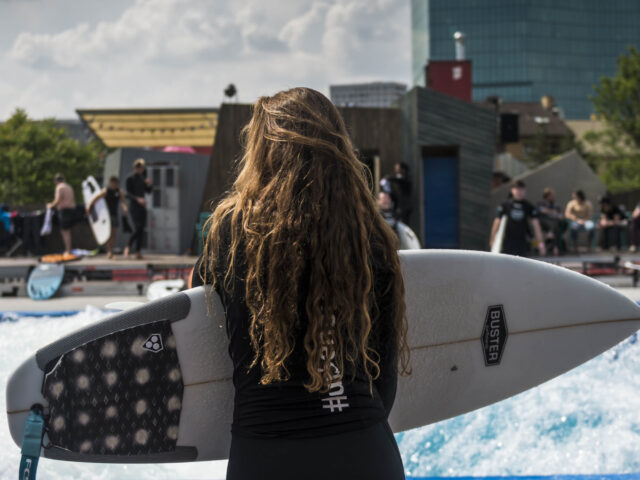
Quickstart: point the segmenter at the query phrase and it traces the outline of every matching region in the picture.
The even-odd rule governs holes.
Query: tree
[[[596,112],[604,121],[605,127],[602,131],[592,131],[585,134],[584,141],[591,146],[593,152],[590,156],[607,188],[613,193],[640,188],[640,51],[634,47],[629,47],[628,54],[618,57],[616,74],[612,78],[602,77],[599,84],[594,87],[595,95],[590,97]]]
[[[575,135],[571,132],[562,137],[551,137],[547,132],[544,124],[540,124],[537,128],[535,135],[526,143],[525,148],[524,162],[530,167],[534,168],[547,162],[557,155],[567,152],[573,149],[580,149],[576,141]]]
[[[590,131],[585,133],[584,138],[585,144],[590,146],[591,150],[587,158],[593,165],[610,192],[617,193],[640,188],[640,152],[635,148],[632,139],[608,125],[603,131]]]
[[[628,50],[628,55],[621,55],[617,60],[617,72],[612,78],[602,77],[599,85],[594,86],[596,94],[591,97],[596,113],[602,117],[609,127],[629,137],[634,143],[636,148],[640,149],[640,51],[631,45]]]
[[[81,145],[77,140],[70,138],[65,129],[57,126],[53,119],[38,121],[30,120],[25,111],[18,108],[8,120],[0,126],[0,202],[9,204],[14,207],[44,207],[45,203],[53,199],[55,173],[59,172],[64,174],[67,181],[75,190],[77,198],[81,198],[81,181],[89,175],[97,175],[100,171],[102,146],[97,140],[87,145]]]

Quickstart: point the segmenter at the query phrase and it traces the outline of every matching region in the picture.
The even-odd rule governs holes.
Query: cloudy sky
[[[261,95],[298,85],[310,86],[328,94],[328,84],[381,80],[410,82],[410,17],[408,0],[14,0],[0,0],[0,119],[5,119],[17,107],[23,108],[34,118],[49,116],[72,119],[76,108],[114,107],[217,106],[222,100],[224,87],[231,82],[237,86],[240,102],[251,102]]]

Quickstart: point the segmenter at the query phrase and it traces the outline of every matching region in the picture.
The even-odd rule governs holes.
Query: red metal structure
[[[427,88],[449,95],[468,102],[472,102],[472,65],[470,60],[449,60],[447,61],[430,61],[426,68]]]

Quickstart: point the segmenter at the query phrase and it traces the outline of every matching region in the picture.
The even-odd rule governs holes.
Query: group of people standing
[[[116,234],[121,222],[126,231],[132,232],[128,242],[124,249],[124,256],[134,255],[138,259],[142,258],[141,250],[144,236],[144,230],[146,223],[147,207],[145,195],[152,191],[152,182],[146,175],[146,168],[144,159],[140,158],[133,163],[133,173],[127,177],[124,191],[120,187],[119,177],[113,176],[109,179],[107,186],[96,195],[86,207],[87,215],[99,199],[104,198],[109,212],[111,223],[111,235],[106,245],[108,258],[113,258]],[[74,192],[72,187],[67,183],[63,174],[59,173],[53,178],[56,183],[54,201],[47,203],[47,209],[57,209],[58,216],[65,254],[70,254],[72,247],[72,238],[71,229],[78,219]],[[133,222],[133,231],[127,220],[128,214]]]
[[[608,250],[613,246],[621,251],[623,235],[631,223],[631,232],[630,251],[636,251],[640,243],[640,204],[635,208],[629,220],[623,208],[614,204],[610,197],[605,196],[600,199],[600,215],[594,215],[594,207],[582,190],[575,190],[565,208],[557,203],[555,191],[551,188],[545,188],[542,195],[542,200],[535,206],[525,199],[527,186],[521,181],[516,181],[512,184],[508,200],[498,207],[491,231],[490,242],[493,246],[502,218],[507,219],[501,252],[521,256],[531,255],[529,238],[534,237],[539,255],[545,255],[548,248],[551,254],[558,255],[569,251],[578,253],[579,233],[585,231],[587,251],[591,251],[596,231],[600,231],[600,247],[604,250]],[[568,249],[564,238],[568,230],[570,244]]]

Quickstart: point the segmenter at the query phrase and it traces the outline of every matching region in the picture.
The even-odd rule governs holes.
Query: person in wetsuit
[[[541,256],[546,254],[546,248],[543,238],[536,207],[525,199],[526,193],[526,188],[525,183],[519,180],[514,182],[511,188],[511,196],[507,201],[498,207],[492,228],[490,245],[492,245],[499,227],[502,217],[506,215],[507,219],[501,253],[522,256],[527,256],[529,252],[528,248],[529,222],[531,222],[538,245],[538,250]]]
[[[134,171],[126,180],[126,193],[129,200],[129,210],[134,226],[134,230],[124,251],[124,255],[128,257],[131,252],[135,252],[137,258],[142,258],[141,249],[143,240],[147,214],[145,194],[152,192],[152,183],[150,179],[146,177],[145,160],[139,157],[134,163]]]
[[[245,144],[242,168],[228,195],[219,203],[209,221],[203,254],[193,272],[192,286],[207,284],[219,294],[224,308],[235,391],[232,435],[227,480],[261,479],[350,480],[357,478],[396,480],[405,478],[401,458],[387,418],[394,403],[398,373],[408,373],[404,288],[392,230],[380,214],[339,112],[323,94],[309,88],[296,88],[257,100],[250,123],[244,128]]]
[[[118,177],[112,176],[109,180],[107,187],[102,189],[91,201],[86,208],[87,214],[90,214],[90,210],[98,199],[105,198],[110,217],[111,227],[111,235],[107,243],[107,258],[114,258],[113,251],[117,230],[119,226],[119,205],[121,205],[123,217],[127,215],[128,208],[125,199],[127,194],[121,190]]]

